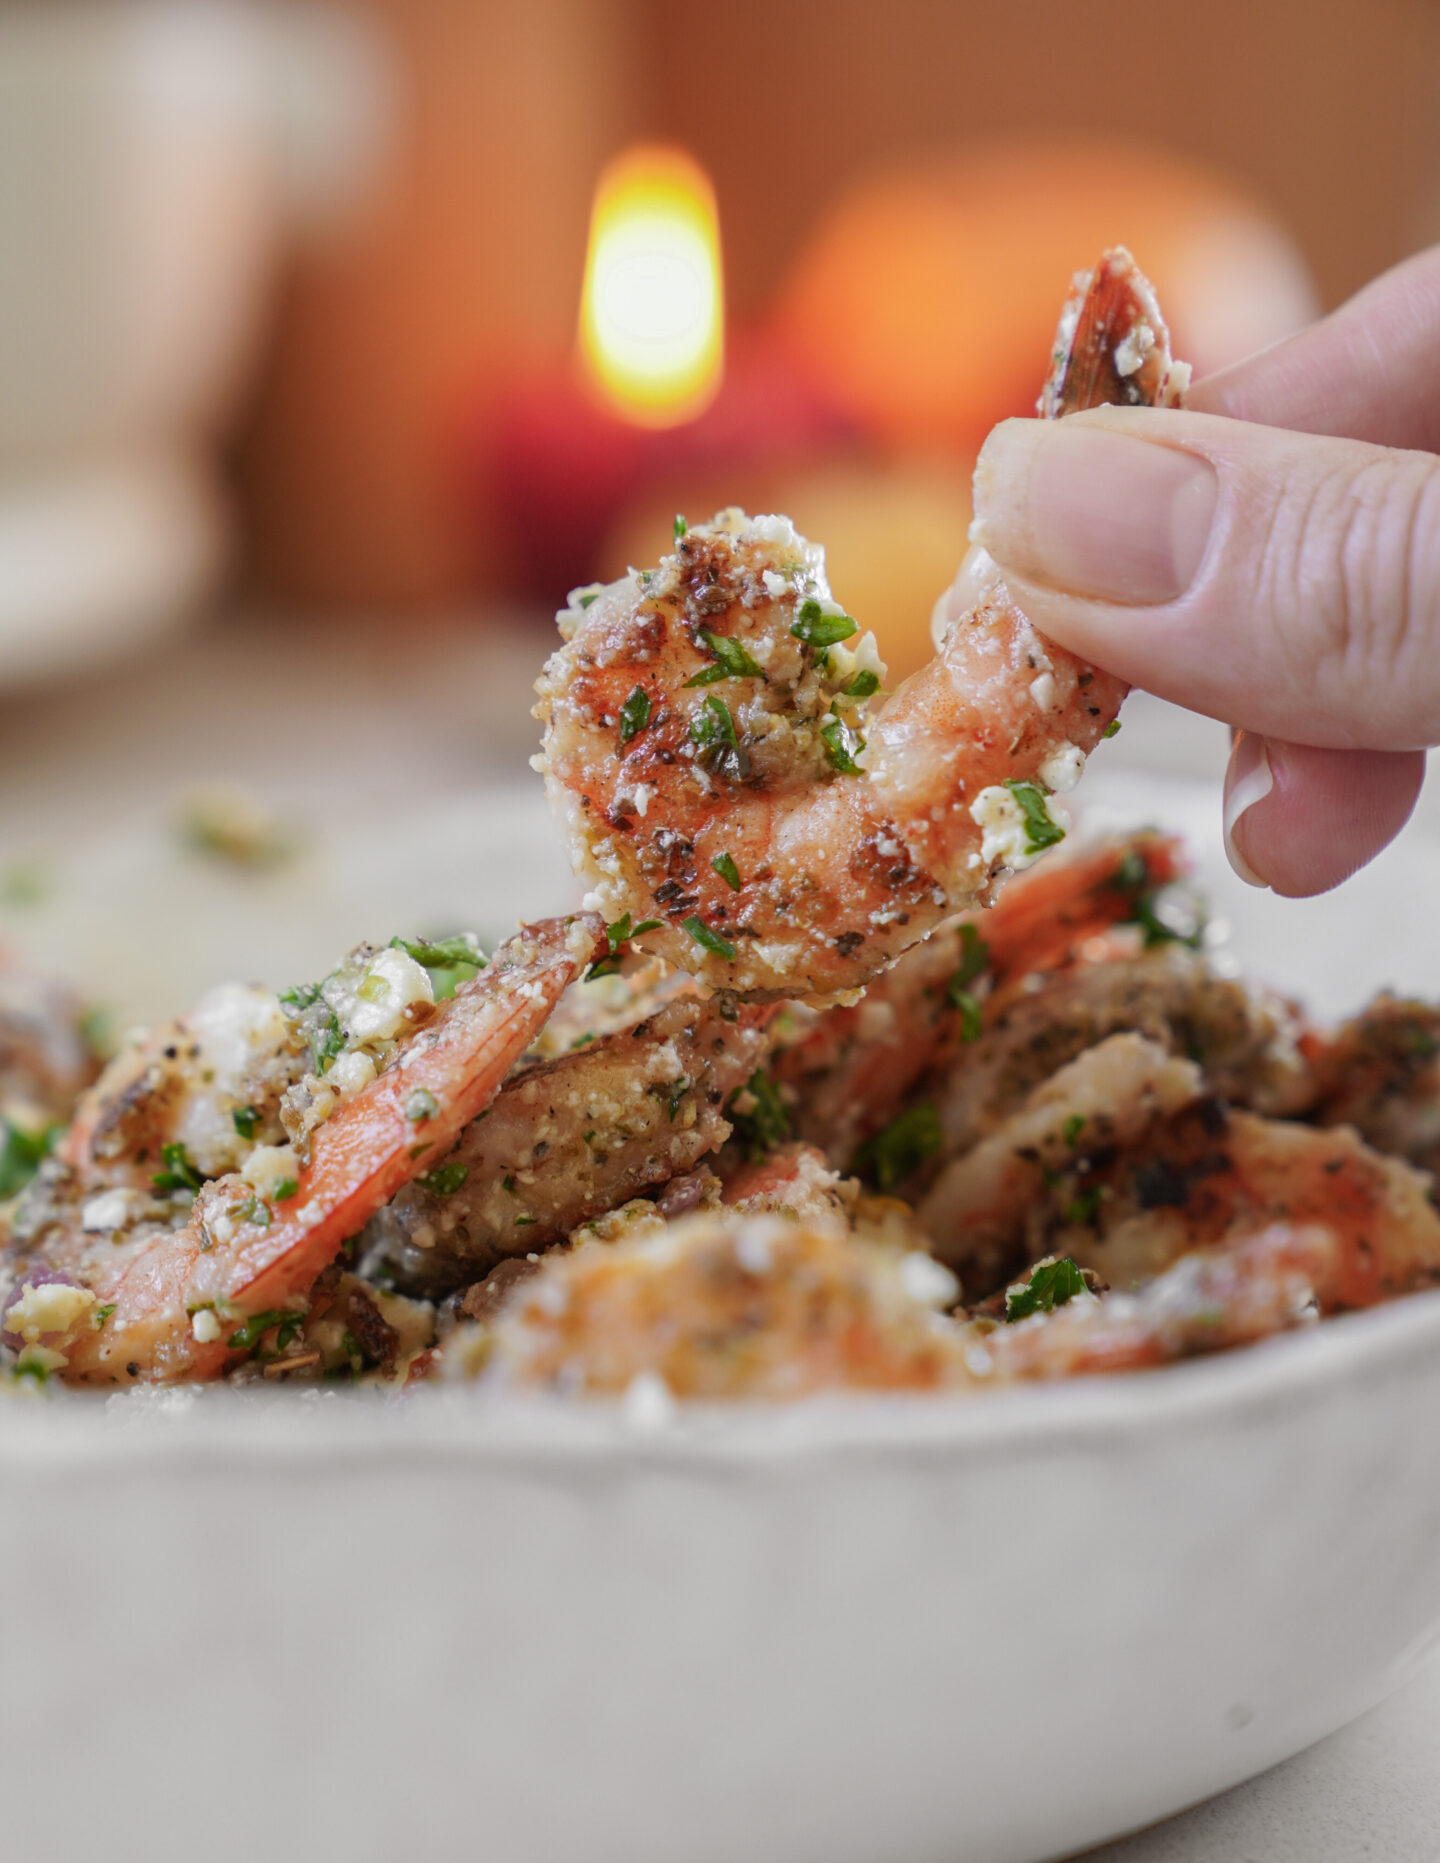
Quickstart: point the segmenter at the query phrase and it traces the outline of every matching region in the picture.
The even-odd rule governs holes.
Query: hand
[[[1440,247],[1402,264],[1316,326],[1194,386],[1185,411],[1104,408],[1055,422],[1011,420],[994,429],[977,463],[974,538],[992,554],[1019,604],[1044,633],[1132,683],[1237,727],[1225,789],[1226,850],[1241,877],[1295,897],[1333,888],[1381,850],[1407,821],[1423,780],[1425,748],[1440,741],[1440,348]]]

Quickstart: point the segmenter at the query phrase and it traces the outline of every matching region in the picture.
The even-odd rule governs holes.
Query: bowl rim
[[[1275,1422],[1429,1361],[1440,1367],[1440,1287],[1213,1356],[1147,1371],[1091,1375],[979,1394],[828,1393],[796,1401],[678,1402],[669,1416],[640,1423],[620,1399],[523,1395],[469,1385],[424,1386],[409,1394],[320,1388],[250,1392],[193,1386],[151,1387],[105,1395],[68,1391],[49,1400],[0,1402],[0,1471],[55,1475],[98,1464],[181,1466],[262,1463],[285,1468],[421,1458],[495,1466],[527,1461],[604,1468],[641,1462],[676,1467],[793,1468],[796,1462],[909,1458],[1039,1459],[1229,1423]]]

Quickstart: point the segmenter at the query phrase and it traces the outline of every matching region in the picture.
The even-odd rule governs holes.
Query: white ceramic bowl
[[[1264,1769],[1340,1725],[1404,1680],[1436,1640],[1440,1618],[1440,1294],[1428,1294],[1232,1355],[1155,1374],[947,1400],[834,1400],[789,1408],[696,1408],[644,1430],[611,1405],[493,1404],[469,1390],[426,1391],[400,1406],[327,1393],[258,1402],[185,1392],[0,1407],[0,1568],[8,1602],[0,1708],[0,1814],[12,1853],[55,1857],[250,1858],[261,1843],[329,1859],[480,1853],[501,1863],[739,1863],[927,1863],[1054,1858],[1160,1817]],[[1352,1003],[1386,975],[1424,976],[1440,841],[1424,822],[1368,881],[1311,909],[1288,908],[1226,882],[1215,842],[1216,795],[1134,778],[1094,787],[1167,818],[1191,816],[1242,957]],[[1138,746],[1149,713],[1126,712]]]

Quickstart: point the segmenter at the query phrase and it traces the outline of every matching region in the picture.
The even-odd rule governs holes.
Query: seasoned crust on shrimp
[[[9,1108],[50,1120],[68,1117],[80,1092],[95,1078],[99,1066],[85,1031],[80,1002],[66,986],[10,967],[0,954],[0,1117]]]
[[[864,1242],[833,1225],[726,1212],[693,1216],[640,1240],[552,1255],[511,1296],[494,1327],[491,1377],[503,1384],[547,1387],[575,1394],[619,1394],[642,1374],[660,1378],[675,1396],[793,1398],[830,1388],[927,1389],[967,1383],[961,1330],[933,1309],[934,1295],[949,1296],[948,1277],[934,1264]]]
[[[405,1288],[439,1294],[484,1276],[501,1257],[546,1249],[586,1221],[686,1173],[730,1136],[725,1102],[761,1064],[768,1045],[765,1013],[686,999],[671,1004],[629,1030],[613,1032],[556,1059],[527,1066],[511,1078],[483,1118],[467,1128],[455,1147],[372,1219],[361,1246],[368,1265],[387,1268]]]
[[[1317,1116],[1321,1124],[1351,1124],[1376,1149],[1398,1156],[1432,1173],[1440,1169],[1440,1008],[1384,993],[1330,1036],[1313,1038],[1320,1098]]]

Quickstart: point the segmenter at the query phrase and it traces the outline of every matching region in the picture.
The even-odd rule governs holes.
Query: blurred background
[[[1205,372],[1286,334],[1440,232],[1440,12],[1422,0],[1214,0],[1202,10],[1113,0],[1102,10],[1047,0],[732,0],[327,0],[0,0],[0,942],[87,975],[102,950],[125,1008],[151,1015],[230,971],[284,981],[365,932],[476,921],[488,931],[552,896],[564,877],[535,805],[528,690],[567,588],[655,558],[677,512],[780,508],[828,546],[836,594],[877,633],[897,673],[925,657],[929,609],[963,553],[974,452],[994,420],[1032,407],[1069,273],[1124,240],[1156,282],[1180,352]],[[1224,734],[1140,707],[1126,742],[1175,773],[1212,773]]]

